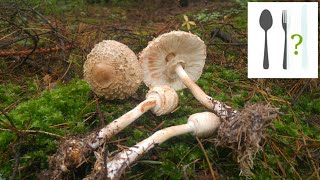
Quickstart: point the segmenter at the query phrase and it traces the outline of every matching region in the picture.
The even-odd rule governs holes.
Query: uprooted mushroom
[[[96,94],[110,100],[117,99],[123,99],[128,97],[135,93],[142,81],[142,70],[136,55],[129,47],[119,42],[111,40],[105,40],[95,45],[95,46],[88,55],[84,65],[84,78]],[[60,177],[65,172],[78,166],[83,163],[92,150],[91,148],[95,149],[94,145],[87,145],[96,138],[94,134],[92,134],[87,137],[82,139],[78,138],[70,138],[60,143],[59,148],[56,154],[49,158],[49,165],[50,171],[44,174],[49,174],[49,176]]]
[[[144,113],[150,109],[154,114],[158,116],[164,114],[170,113],[177,107],[178,103],[178,96],[175,91],[171,88],[165,85],[151,88],[147,94],[146,99],[133,109],[112,122],[97,132],[92,133],[87,136],[83,138],[72,138],[65,141],[61,144],[57,153],[50,158],[49,163],[51,167],[56,170],[61,170],[65,172],[80,165],[81,164],[86,161],[86,157],[94,150],[96,149],[116,134],[118,133],[133,122]]]
[[[250,173],[250,168],[252,168],[252,160],[254,155],[261,147],[261,143],[264,138],[264,129],[271,124],[271,119],[275,118],[277,110],[267,105],[254,104],[246,106],[239,112],[207,95],[195,82],[201,75],[205,63],[206,53],[206,47],[203,41],[197,36],[187,32],[179,31],[174,31],[161,35],[150,42],[146,48],[141,52],[139,60],[144,72],[144,81],[149,87],[166,84],[172,87],[176,90],[182,89],[186,86],[200,103],[223,119],[218,132],[217,145],[228,147],[234,150],[237,155],[238,161],[240,164],[242,174],[246,176]]]
[[[104,177],[111,179],[119,179],[124,170],[131,164],[146,153],[155,146],[160,144],[173,137],[188,133],[191,133],[197,137],[202,138],[207,137],[213,134],[218,127],[220,123],[220,118],[213,113],[209,112],[204,112],[191,115],[188,119],[187,124],[179,125],[166,128],[158,131],[146,139],[138,143],[134,146],[126,150],[124,150],[110,159],[107,159],[107,164],[103,166],[104,159],[100,155],[96,155],[100,161],[100,163],[96,163],[94,170],[87,178],[87,180],[92,179],[104,179]]]
[[[174,90],[167,86],[160,86],[150,89],[147,95],[147,99],[139,104],[137,107],[115,120],[98,132],[94,132],[83,138],[78,138],[76,137],[70,138],[60,143],[59,148],[56,154],[49,158],[50,176],[60,177],[65,172],[77,167],[86,161],[87,156],[98,147],[123,129],[144,113],[150,109],[154,114],[159,115],[169,113],[178,105],[178,96]],[[133,94],[137,89],[142,80],[142,70],[134,53],[125,45],[115,41],[110,40],[106,40],[97,44],[88,55],[87,59],[84,65],[84,77],[92,88],[95,93],[108,99],[123,99]]]
[[[146,139],[110,158],[104,156],[104,153],[95,153],[97,160],[93,170],[85,179],[87,180],[100,179],[119,179],[126,168],[144,155],[151,149],[156,146],[175,136],[181,135],[187,133],[191,133],[200,138],[207,137],[216,134],[214,138],[216,145],[231,148],[235,153],[237,160],[240,164],[241,175],[249,177],[252,175],[250,170],[253,165],[253,159],[256,153],[260,150],[266,134],[265,128],[271,125],[271,121],[277,116],[277,109],[270,107],[272,106],[261,104],[255,104],[253,105],[248,105],[239,113],[229,121],[220,118],[213,113],[209,112],[197,113],[190,116],[187,124],[179,125],[166,128],[158,131]]]
[[[118,133],[133,122],[144,113],[149,110],[158,116],[164,114],[170,113],[177,107],[178,103],[178,96],[175,91],[171,88],[167,86],[156,86],[158,87],[151,88],[147,94],[146,99],[133,109],[112,122],[97,132],[92,133],[87,136],[83,138],[72,138],[65,141],[61,143],[57,153],[50,158],[49,163],[52,169],[59,169],[65,172],[72,168],[74,168],[85,162],[86,158],[90,153],[116,134]]]
[[[150,87],[158,85],[168,85],[177,90],[179,90],[188,87],[197,100],[207,108],[223,118],[233,117],[237,112],[225,104],[218,101],[209,96],[194,82],[200,78],[205,63],[206,55],[206,47],[203,41],[198,36],[182,31],[172,31],[172,32],[163,34],[151,41],[145,49],[140,53],[140,61],[144,74],[144,81],[146,85]]]

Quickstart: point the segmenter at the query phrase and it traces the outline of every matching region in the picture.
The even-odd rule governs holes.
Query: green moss
[[[237,26],[235,27],[239,28],[243,30],[246,30],[247,28],[247,11],[245,10],[246,11],[242,11],[237,14],[232,20],[232,22]]]
[[[2,108],[6,107],[15,102],[20,98],[21,98],[21,87],[13,84],[9,84],[3,85],[5,84],[0,84],[0,103],[2,107]]]
[[[60,85],[56,87],[56,89],[49,91],[44,91],[40,97],[38,98],[31,99],[18,105],[15,109],[7,114],[13,119],[16,128],[24,130],[39,130],[60,135],[65,135],[81,131],[82,132],[89,127],[84,125],[82,117],[87,113],[93,111],[93,107],[86,107],[90,102],[88,96],[90,92],[89,86],[83,80],[76,80],[66,85]],[[23,149],[21,166],[35,166],[41,164],[40,168],[44,168],[44,165],[49,154],[53,152],[56,148],[55,142],[53,137],[43,134],[26,134],[23,138],[24,143],[22,145]],[[18,140],[15,133],[7,131],[0,131],[0,155],[1,159],[8,159],[1,156],[5,156],[6,149],[10,143],[14,143]],[[9,85],[6,91],[11,91],[1,98],[11,103],[11,101],[19,92],[19,88],[15,86]],[[15,161],[8,160],[0,163],[12,167],[14,162]],[[0,174],[8,175],[7,168],[0,169]],[[67,128],[56,128],[53,126],[65,123]],[[0,118],[3,121],[8,121],[2,114]]]
[[[237,109],[241,109],[247,102],[268,102],[280,108],[281,114],[277,119],[273,121],[274,128],[268,129],[267,140],[262,148],[263,152],[257,153],[254,162],[254,179],[295,179],[298,172],[303,179],[312,178],[308,176],[314,171],[310,164],[311,160],[306,153],[307,148],[312,152],[317,152],[315,147],[320,138],[318,125],[309,119],[320,114],[320,104],[319,93],[310,92],[306,89],[300,97],[289,97],[288,87],[284,87],[272,81],[268,82],[269,93],[274,96],[285,100],[288,102],[278,102],[259,92],[252,81],[247,80],[247,74],[246,69],[234,69],[233,64],[238,63],[239,58],[245,59],[244,54],[232,46],[225,47],[221,45],[219,48],[208,45],[207,51],[208,53],[207,64],[200,79],[196,82],[206,93],[216,99],[226,103]],[[31,130],[40,130],[64,136],[73,135],[81,136],[95,129],[99,128],[100,120],[99,116],[92,116],[96,111],[96,105],[91,96],[89,86],[83,81],[77,79],[67,84],[60,84],[50,91],[40,92],[35,81],[28,79],[22,85],[0,84],[0,97],[1,109],[16,103],[7,110],[18,129]],[[195,138],[190,134],[173,138],[149,151],[138,164],[126,170],[126,177],[136,179],[182,179],[186,175],[191,179],[202,178],[202,174],[209,174],[208,165],[205,159],[204,154]],[[187,88],[177,92],[180,100],[178,109],[170,114],[158,117],[149,112],[143,115],[135,122],[116,136],[110,141],[122,139],[119,143],[124,146],[131,146],[153,134],[153,129],[161,124],[160,129],[186,123],[190,115],[199,112],[207,111],[194,97]],[[186,13],[191,21],[196,21],[197,25],[191,31],[198,35],[208,44],[213,43],[209,36],[214,28],[220,28],[221,30],[236,36],[239,32],[246,32],[247,26],[247,12],[245,8],[248,1],[237,1],[241,3],[233,7],[210,9],[202,9],[197,12],[187,10]],[[33,134],[28,133],[23,139],[20,164],[22,177],[33,178],[36,172],[47,168],[47,157],[55,153],[58,139],[49,135],[37,133]],[[232,150],[215,146],[212,137],[203,141],[203,145],[213,167],[221,179],[244,179],[239,176],[239,166]],[[147,31],[155,26],[159,27],[158,21],[166,17],[151,17],[155,22],[144,20],[142,24],[147,24],[148,28],[135,26],[130,22],[127,29],[135,29],[129,32],[120,31],[106,36],[119,39],[128,44],[136,52],[141,51],[146,45],[152,35]],[[19,142],[16,134],[10,131],[0,131],[0,179],[9,177],[14,166],[14,159],[13,146]],[[100,11],[92,16],[84,17],[83,6],[76,9],[81,15],[76,18],[89,23],[100,24],[106,22],[120,22],[131,18],[132,11],[123,6],[127,1],[118,1],[114,0],[113,7],[108,7],[111,13],[102,20]],[[99,101],[101,111],[105,117],[106,124],[119,117],[133,108],[138,102],[133,100],[109,101],[101,99]],[[65,2],[54,0],[42,2],[34,0],[29,3],[47,15],[63,14],[74,10],[75,1]],[[82,58],[71,54],[69,60],[75,63],[82,62]],[[231,66],[225,67],[214,63],[220,61],[223,52],[224,60]],[[76,33],[79,27],[75,23],[66,28]],[[120,149],[112,143],[108,145],[109,152]],[[181,14],[175,16],[179,22],[183,21]],[[103,4],[101,0],[93,9],[97,9]],[[224,20],[225,24],[219,24],[211,22]],[[77,54],[82,53],[78,48],[71,53]],[[0,67],[7,68],[7,63],[0,63]],[[245,36],[239,37],[241,41],[246,42]],[[4,116],[0,114],[0,119],[7,122]],[[307,146],[302,142],[303,138],[307,140]],[[148,88],[142,87],[142,92],[146,92]],[[236,29],[231,28],[227,24],[232,24]],[[127,32],[128,37],[120,38]],[[76,64],[77,68],[81,68],[81,64]],[[47,42],[40,40],[40,45]],[[74,33],[74,38],[79,34]],[[62,5],[62,9],[56,8]],[[46,11],[45,7],[51,7]],[[31,44],[27,40],[26,45]],[[134,38],[130,37],[133,32]]]

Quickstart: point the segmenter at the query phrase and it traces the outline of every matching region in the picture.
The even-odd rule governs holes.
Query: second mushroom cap
[[[185,88],[185,86],[176,74],[174,69],[176,64],[181,64],[187,73],[194,82],[199,79],[202,73],[202,70],[204,66],[206,57],[206,47],[203,41],[197,36],[191,33],[186,32],[182,31],[173,31],[168,33],[163,34],[151,41],[148,45],[140,54],[139,60],[143,69],[144,77],[144,81],[148,87],[152,87],[158,85],[168,85],[172,87],[176,90],[179,90]]]

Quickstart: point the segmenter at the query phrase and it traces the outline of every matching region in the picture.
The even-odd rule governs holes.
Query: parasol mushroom
[[[240,165],[241,172],[240,174],[247,177],[251,177],[251,168],[253,168],[253,160],[255,155],[261,148],[266,136],[266,128],[270,126],[272,120],[277,116],[278,110],[269,105],[259,104],[247,105],[233,118],[228,120],[220,119],[214,114],[210,112],[197,113],[190,116],[187,124],[169,127],[162,130],[158,131],[151,136],[141,142],[130,148],[121,152],[110,159],[105,159],[103,150],[99,153],[95,153],[97,160],[92,172],[85,178],[86,180],[101,179],[106,179],[107,176],[110,179],[119,179],[124,170],[153,147],[162,143],[172,137],[191,132],[198,137],[206,137],[217,131],[214,139],[215,143],[219,146],[231,148],[234,152]]]
[[[107,177],[110,179],[118,179],[121,175],[125,169],[127,167],[149,151],[151,149],[155,146],[160,144],[173,137],[188,133],[191,133],[196,136],[200,138],[211,136],[218,127],[220,123],[220,118],[213,113],[209,112],[203,112],[201,113],[197,113],[190,116],[188,120],[187,124],[179,125],[170,127],[160,130],[156,132],[151,136],[126,150],[124,150],[112,158],[107,160],[106,171],[107,169]],[[103,168],[98,168],[102,171],[105,169]],[[99,174],[105,174],[101,173]]]
[[[144,74],[144,81],[147,86],[151,87],[159,85],[168,85],[177,90],[179,90],[188,87],[197,100],[207,108],[216,113],[219,117],[226,118],[233,117],[237,112],[230,107],[216,100],[209,96],[195,83],[200,77],[205,63],[206,53],[206,47],[203,41],[197,36],[187,32],[179,31],[171,31],[173,32],[166,33],[156,38],[148,44],[148,46],[140,53],[140,61]]]
[[[271,108],[267,106],[257,104],[245,107],[239,112],[205,94],[195,82],[200,76],[205,63],[206,53],[206,47],[203,41],[197,36],[190,33],[179,31],[172,31],[156,38],[141,52],[139,60],[144,72],[144,82],[150,87],[157,85],[167,84],[177,90],[188,87],[197,100],[207,108],[215,113],[223,119],[218,131],[218,135],[216,139],[217,145],[232,148],[235,152],[241,167],[242,174],[246,176],[250,174],[250,170],[253,166],[252,160],[257,152],[261,149],[260,145],[265,136],[265,129],[271,124],[271,120],[276,116],[274,112],[276,108]]]
[[[57,153],[50,158],[49,163],[52,169],[59,169],[65,172],[80,165],[90,153],[116,134],[118,133],[147,111],[150,110],[157,116],[170,113],[177,107],[178,103],[178,96],[174,90],[168,86],[163,85],[151,88],[147,94],[146,99],[133,109],[112,122],[100,130],[100,131],[89,134],[87,137],[81,139],[77,138],[72,138],[65,141],[61,144]]]
[[[95,46],[88,55],[86,61],[84,65],[84,78],[88,83],[96,94],[103,96],[107,99],[122,99],[126,98],[135,93],[139,86],[142,80],[142,70],[139,63],[137,58],[134,52],[132,51],[125,45],[116,41],[110,40],[105,40],[95,45]]]

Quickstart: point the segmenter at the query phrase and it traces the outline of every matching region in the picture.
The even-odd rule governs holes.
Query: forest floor
[[[138,55],[152,39],[164,33],[174,30],[189,31],[199,36],[207,46],[207,55],[206,64],[201,78],[196,82],[206,93],[238,110],[251,103],[263,102],[279,108],[280,114],[272,123],[272,127],[268,128],[260,151],[256,154],[252,171],[254,179],[280,178],[287,179],[320,179],[320,81],[316,79],[285,80],[281,79],[247,79],[247,13],[246,4],[231,2],[191,1],[187,7],[182,7],[173,1],[160,0],[116,3],[79,4],[75,2],[45,1],[39,5],[30,3],[0,3],[0,87],[0,179],[14,178],[19,179],[33,179],[48,167],[48,157],[55,153],[58,145],[65,137],[82,136],[99,128],[133,108],[144,99],[148,87],[142,84],[135,96],[128,99],[108,101],[93,94],[84,79],[82,69],[86,56],[97,43],[108,38],[126,44]],[[125,172],[124,177],[128,179],[212,179],[212,177],[219,179],[239,178],[240,168],[234,153],[228,148],[216,146],[213,138],[199,140],[190,135],[185,135],[170,140],[152,150]],[[150,112],[145,114],[131,126],[109,141],[107,147],[110,155],[135,144],[158,130],[166,127],[185,123],[191,114],[206,111],[188,90],[182,90],[178,92],[180,100],[179,107],[171,114],[157,117]],[[95,157],[90,157],[81,167],[68,175],[68,179],[80,179],[89,173],[95,161]],[[188,20],[197,23],[189,29],[181,25]]]

